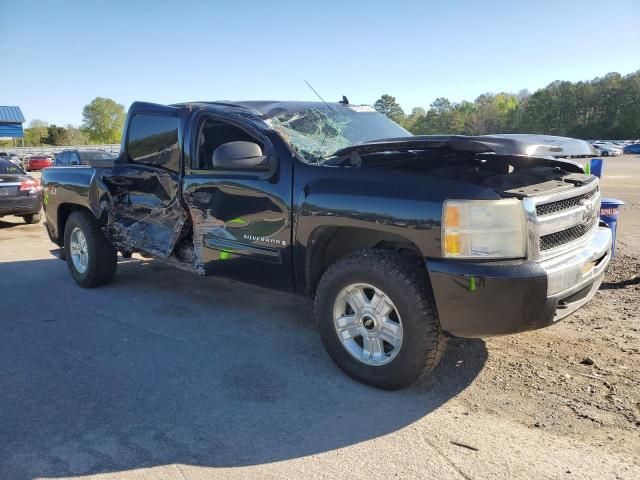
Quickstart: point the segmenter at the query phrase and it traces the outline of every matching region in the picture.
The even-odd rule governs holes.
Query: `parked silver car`
[[[600,155],[605,156],[617,156],[622,155],[622,149],[612,144],[602,143],[595,143],[591,145],[597,150]]]

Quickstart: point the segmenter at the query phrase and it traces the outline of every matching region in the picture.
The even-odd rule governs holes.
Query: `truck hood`
[[[377,140],[347,147],[337,151],[334,156],[344,157],[356,152],[360,154],[389,151],[416,150],[436,148],[449,148],[456,151],[466,151],[476,153],[492,153],[503,156],[524,156],[550,158],[577,157],[586,157],[598,154],[587,141],[570,138],[545,135],[519,134],[501,134],[499,135],[467,136],[459,135],[421,135]]]

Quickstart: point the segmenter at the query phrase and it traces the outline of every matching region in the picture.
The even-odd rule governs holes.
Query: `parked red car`
[[[53,159],[47,156],[43,155],[32,155],[28,160],[26,164],[26,171],[34,171],[41,170],[44,168],[52,166],[54,164]]]

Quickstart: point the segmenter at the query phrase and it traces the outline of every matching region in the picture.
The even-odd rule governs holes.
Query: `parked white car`
[[[600,155],[605,156],[618,156],[623,154],[622,149],[612,144],[604,143],[595,143],[591,145],[597,150]]]

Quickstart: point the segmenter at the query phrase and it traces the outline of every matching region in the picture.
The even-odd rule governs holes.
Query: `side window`
[[[195,165],[195,170],[214,170],[213,161],[213,155],[217,148],[226,143],[240,141],[250,142],[258,144],[264,153],[264,145],[240,128],[211,119],[206,119],[201,127],[198,140],[198,150]]]
[[[69,152],[67,151],[65,151],[60,154],[60,161],[61,165],[69,165]]]
[[[81,164],[79,156],[77,152],[68,152],[68,164],[73,165],[79,165]]]
[[[129,162],[164,168],[175,172],[179,172],[179,157],[180,159],[178,132],[179,128],[179,119],[175,117],[142,114],[134,116],[130,121],[127,140],[127,150]]]

